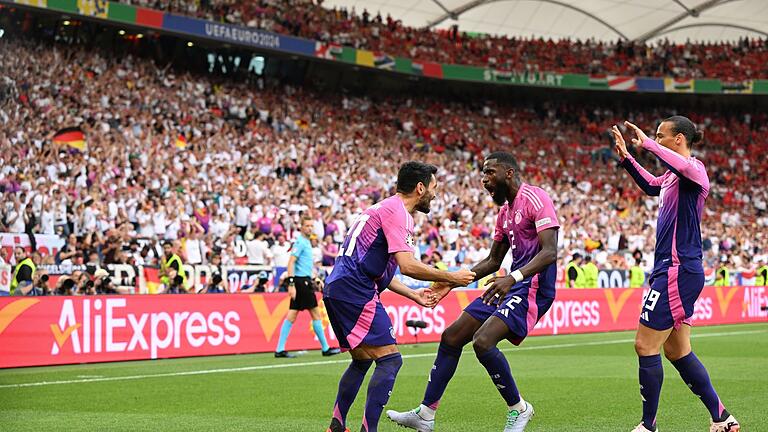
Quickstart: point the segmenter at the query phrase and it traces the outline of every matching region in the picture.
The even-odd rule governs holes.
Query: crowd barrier
[[[37,297],[0,297],[0,368],[15,367],[265,352],[275,350],[280,326],[289,308],[289,297],[282,293],[263,294],[221,294],[199,295]],[[586,289],[582,290],[559,290],[554,305],[533,330],[532,335],[547,335],[615,331],[635,329],[646,289]],[[435,309],[423,308],[391,292],[384,292],[381,299],[392,321],[392,331],[400,343],[416,343],[416,331],[404,324],[409,320],[423,320],[427,326],[418,333],[418,342],[437,342],[447,326],[457,318],[464,307],[480,295],[480,290],[453,291]],[[711,325],[768,321],[768,294],[765,287],[714,287],[706,286],[695,305],[694,325]],[[293,327],[287,350],[317,349],[319,345],[312,330],[308,313],[302,313]],[[336,340],[321,304],[325,333],[332,345]]]
[[[245,265],[247,250],[245,243],[238,239],[232,243],[236,265],[223,266],[219,269],[206,265],[184,265],[189,282],[189,287],[197,291],[203,290],[214,272],[220,272],[225,282],[225,289],[229,292],[237,292],[254,285],[259,285],[266,292],[275,291],[285,267]],[[125,264],[109,264],[104,267],[109,273],[114,284],[136,294],[152,294],[157,292],[160,284],[157,268],[148,266],[133,266]],[[25,234],[0,232],[0,257],[6,262],[12,262],[13,248],[20,246],[31,252],[29,237]],[[623,288],[629,286],[629,271],[621,269],[598,269],[597,288]],[[50,274],[49,287],[54,288],[59,276],[71,274],[75,270],[85,270],[93,274],[95,267],[83,265],[41,265],[39,269],[46,270]],[[64,246],[64,239],[58,236],[36,234],[37,251],[43,256],[55,255]],[[731,285],[748,286],[755,284],[755,271],[746,272],[732,271],[730,277]],[[10,278],[5,276],[13,270],[5,264],[0,264],[0,297],[9,293]],[[402,275],[398,273],[396,277],[412,289],[430,285]],[[558,268],[556,287],[565,288],[565,265]],[[715,280],[715,268],[705,268],[705,284],[712,285]],[[319,267],[315,269],[322,280],[331,271],[332,267]],[[482,288],[485,280],[471,284],[468,288]],[[502,269],[498,275],[506,274]],[[139,242],[148,242],[145,238]]]

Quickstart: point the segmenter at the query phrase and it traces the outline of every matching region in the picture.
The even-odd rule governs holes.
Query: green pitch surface
[[[140,431],[325,431],[330,419],[337,383],[349,360],[348,354],[324,359],[316,350],[291,360],[276,359],[269,355],[248,355],[0,370],[0,431]],[[523,396],[534,404],[537,415],[528,426],[528,431],[628,431],[639,422],[641,405],[637,380],[637,361],[633,348],[633,332],[533,337],[517,349],[505,342],[502,346]],[[742,423],[744,431],[768,431],[768,323],[760,324],[694,328],[693,348],[707,367],[723,403]],[[502,431],[507,408],[468,346],[440,406],[436,431]],[[680,379],[675,369],[665,360],[665,382],[662,391],[658,421],[661,431],[708,431],[709,417],[704,407]],[[405,410],[419,405],[437,345],[402,346],[405,359],[387,409]],[[365,396],[365,384],[350,414],[347,424],[353,432],[359,431]],[[403,430],[383,418],[379,431]]]

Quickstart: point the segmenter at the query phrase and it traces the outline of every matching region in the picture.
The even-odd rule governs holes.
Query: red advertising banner
[[[289,301],[287,294],[209,294],[205,295],[153,295],[70,297],[0,297],[0,368],[11,367],[247,353],[274,351],[280,326],[288,310]],[[561,289],[551,309],[538,324],[532,334],[541,335],[629,330],[636,328],[644,293],[643,289],[601,289],[573,290]],[[481,290],[453,291],[434,309],[423,308],[391,292],[382,294],[382,300],[393,324],[393,330],[400,343],[412,343],[416,341],[414,330],[405,326],[406,320],[423,320],[428,326],[418,331],[418,342],[438,341],[442,333],[458,316],[463,308],[481,294]],[[694,325],[706,325],[768,321],[768,290],[764,287],[706,287],[695,305]],[[308,313],[301,313],[288,340],[287,350],[318,349],[319,345],[312,330]],[[332,345],[336,338],[324,319],[325,333]]]

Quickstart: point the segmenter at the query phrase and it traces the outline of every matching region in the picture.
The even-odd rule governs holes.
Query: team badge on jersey
[[[520,210],[517,210],[515,213],[515,218],[514,220],[516,225],[520,223],[522,219],[522,214]]]

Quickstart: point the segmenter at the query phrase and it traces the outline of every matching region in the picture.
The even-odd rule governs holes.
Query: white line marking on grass
[[[69,384],[133,380],[170,377],[199,375],[273,369],[348,363],[349,359],[333,360],[306,362],[276,364],[230,368],[200,370],[142,375],[107,377],[77,379],[71,380],[47,381],[0,385],[0,388],[17,388]],[[543,345],[502,349],[503,352],[510,352],[592,346],[619,344],[634,342],[634,338],[630,339],[625,339],[589,342]],[[690,337],[694,338],[715,337],[763,333],[768,332],[768,330],[751,330],[749,331],[739,331],[697,334]],[[429,353],[411,354],[402,355],[404,359],[415,358],[432,357],[436,354],[430,351]]]

